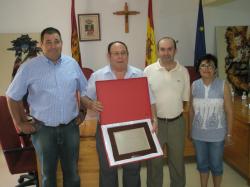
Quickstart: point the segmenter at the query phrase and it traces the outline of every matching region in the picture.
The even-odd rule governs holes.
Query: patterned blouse
[[[194,116],[192,126],[192,138],[196,140],[211,142],[222,141],[225,137],[227,129],[227,125],[225,113],[224,108],[224,81],[217,78],[208,86],[204,85],[202,79],[197,80],[193,82],[192,89]]]

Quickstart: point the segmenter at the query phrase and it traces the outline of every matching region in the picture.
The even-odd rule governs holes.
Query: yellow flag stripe
[[[147,20],[147,31],[146,48],[146,66],[156,62],[157,58],[156,50],[156,46],[155,39],[154,30],[150,24],[149,17]]]

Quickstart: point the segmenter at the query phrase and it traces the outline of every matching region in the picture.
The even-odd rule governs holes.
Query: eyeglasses
[[[201,64],[199,68],[202,69],[206,69],[207,68],[211,70],[216,68],[215,67],[213,64]]]
[[[123,51],[119,52],[111,52],[110,54],[117,57],[121,55],[123,57],[128,55],[127,51]]]

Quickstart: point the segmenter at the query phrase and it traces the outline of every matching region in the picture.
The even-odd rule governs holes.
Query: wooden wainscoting
[[[250,184],[250,110],[246,105],[247,101],[243,102],[242,102],[240,97],[235,97],[233,101],[233,115],[234,119],[232,129],[232,136],[231,143],[225,146],[225,151],[224,158],[226,162],[234,168],[242,175],[247,179],[249,186]],[[250,99],[248,99],[248,103],[250,103]]]

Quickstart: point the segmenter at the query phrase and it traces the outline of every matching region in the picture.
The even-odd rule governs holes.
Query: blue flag
[[[195,48],[194,61],[194,65],[196,68],[197,61],[199,58],[206,54],[205,34],[204,25],[203,9],[202,4],[202,0],[200,0],[199,3],[198,17],[197,21],[196,36]]]

